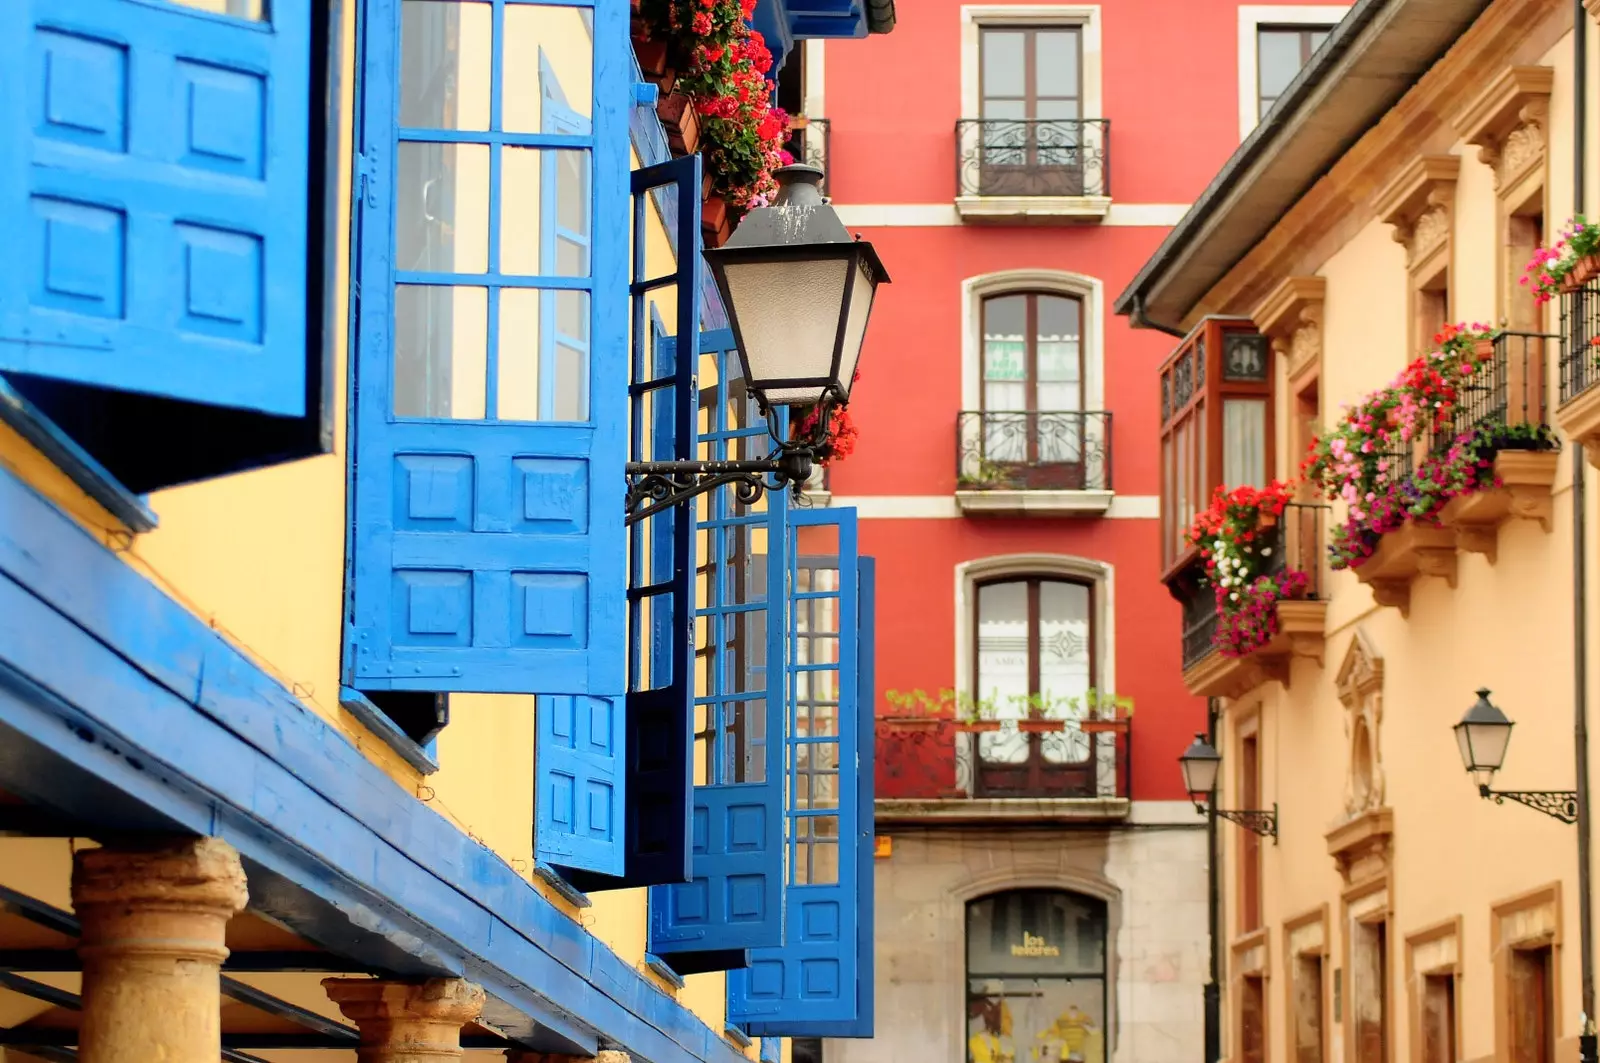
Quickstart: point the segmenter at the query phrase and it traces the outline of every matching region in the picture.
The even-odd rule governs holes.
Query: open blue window
[[[435,724],[438,696],[456,692],[520,693],[606,700],[618,721],[625,692],[625,542],[621,499],[627,428],[627,235],[594,219],[623,217],[628,206],[626,5],[617,0],[593,4],[368,0],[362,7],[358,309],[352,379],[349,577],[343,685],[393,719]]]
[[[309,205],[327,189],[326,26],[313,18],[313,0],[231,0],[214,14],[204,5],[133,0],[9,0],[0,6],[0,226],[12,243],[0,268],[0,369],[3,417],[36,442],[54,434],[75,459],[139,492],[318,452],[331,446],[322,328],[324,260],[322,211]]]
[[[854,509],[793,512],[787,554],[790,587],[789,706],[785,745],[788,786],[785,815],[788,864],[785,941],[781,947],[754,950],[748,968],[728,975],[728,1017],[754,1036],[868,1037],[872,1036],[873,774],[872,703],[875,594],[871,559],[858,558]]]
[[[742,967],[749,949],[783,942],[782,848],[783,556],[788,511],[786,495],[772,491],[754,506],[745,506],[726,488],[696,499],[697,547],[694,683],[693,805],[691,823],[692,875],[689,881],[651,890],[648,950],[682,974]],[[743,380],[730,330],[705,332],[700,339],[699,459],[726,460],[763,456],[771,447],[767,426]]]
[[[688,845],[691,783],[694,541],[694,510],[682,506],[663,509],[628,528],[628,688],[623,715],[610,715],[603,743],[591,722],[589,745],[574,744],[573,736],[554,730],[565,719],[559,699],[539,699],[536,848],[539,860],[558,869],[570,885],[585,891],[685,882],[690,876]],[[633,172],[629,401],[629,458],[636,461],[689,460],[696,450],[694,376],[698,354],[700,157],[693,155]],[[566,240],[565,227],[549,226],[551,241]],[[678,337],[667,334],[679,322],[689,323]]]

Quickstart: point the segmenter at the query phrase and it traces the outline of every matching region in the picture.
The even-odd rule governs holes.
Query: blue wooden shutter
[[[619,864],[610,869],[578,865],[601,874],[566,873],[569,883],[588,891],[685,882],[690,876],[688,844],[691,786],[693,632],[694,512],[691,507],[673,507],[659,512],[629,529],[628,615],[629,665],[622,757],[628,801],[618,807],[624,825]],[[632,173],[634,250],[632,254],[630,388],[632,407],[629,454],[632,460],[689,460],[696,450],[694,374],[698,355],[699,275],[701,157],[692,155]],[[651,277],[645,255],[652,210],[670,227],[669,241],[678,253],[675,271]],[[682,338],[667,336],[649,301],[653,296],[673,306],[676,321],[692,323]],[[680,205],[672,214],[660,209],[663,201]],[[549,856],[546,861],[568,868],[574,866]]]
[[[692,877],[687,883],[655,887],[650,896],[649,950],[682,974],[741,966],[749,948],[782,943],[782,782],[784,545],[789,510],[784,492],[768,493],[762,510],[739,506],[728,488],[704,496],[697,523],[708,554],[697,558],[695,776],[691,825]],[[701,418],[699,458],[727,461],[741,450],[764,452],[768,430],[744,387],[731,332],[718,330],[701,335]]]
[[[575,868],[606,875],[620,875],[624,872],[623,819],[626,803],[626,775],[623,771],[624,713],[618,710],[620,699],[560,696],[537,699],[537,738],[536,849],[539,860],[560,868]]]
[[[854,509],[794,512],[788,552],[791,594],[788,754],[789,791],[786,806],[786,842],[788,849],[787,927],[783,947],[753,950],[749,968],[728,975],[728,1015],[751,1035],[869,1037],[872,1030],[872,713],[874,610],[873,567],[858,555]]]
[[[122,0],[7,0],[0,4],[0,228],[12,246],[0,266],[0,371],[289,416],[305,413],[311,0],[273,0],[267,22],[206,14],[189,7]]]
[[[417,125],[402,124],[399,6],[396,0],[369,0],[365,7],[360,168],[365,175],[360,214],[359,297],[353,412],[352,557],[344,684],[360,691],[476,691],[624,697],[625,546],[621,497],[626,444],[626,231],[608,223],[627,209],[626,6],[611,0],[592,7],[594,54],[592,119],[586,132],[521,132],[507,129],[500,97],[509,60],[490,64],[489,130],[445,128],[419,103]],[[500,238],[505,206],[517,193],[500,191],[510,151],[573,152],[588,174],[570,200],[585,216],[590,239],[588,263],[553,274],[526,275],[524,241]],[[540,379],[566,373],[557,401],[516,372],[539,346],[537,329],[523,328],[515,316],[547,303],[547,292],[583,349],[557,341],[557,362],[536,367]],[[489,237],[483,257],[461,261],[444,210],[485,194]],[[477,5],[406,5],[407,34],[435,33],[438,55],[454,31],[427,22]],[[490,160],[483,187],[454,161],[470,149]],[[500,52],[510,14],[495,4],[490,47]],[[572,18],[589,18],[588,9],[572,6]]]

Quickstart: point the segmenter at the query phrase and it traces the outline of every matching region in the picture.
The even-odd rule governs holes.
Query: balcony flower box
[[[886,730],[909,733],[930,733],[951,722],[951,717],[945,716],[906,714],[881,714],[876,717],[877,722]]]
[[[959,721],[954,725],[957,731],[963,733],[989,733],[998,732],[1001,728],[1001,721],[995,720],[982,719],[982,720]]]
[[[1019,732],[1031,734],[1059,733],[1065,730],[1067,726],[1067,721],[1059,719],[1020,719],[1016,721]]]
[[[1126,718],[1108,719],[1087,718],[1079,722],[1078,729],[1084,734],[1097,734],[1101,733],[1116,734],[1128,733],[1130,721]]]
[[[657,113],[667,134],[669,146],[675,155],[692,154],[698,147],[700,136],[700,127],[693,98],[681,92],[675,92],[658,99]]]

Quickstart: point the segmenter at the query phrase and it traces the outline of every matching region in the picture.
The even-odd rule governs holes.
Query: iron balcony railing
[[[1132,721],[1061,719],[968,721],[882,712],[876,722],[876,797],[881,800],[963,800],[993,798],[1071,798],[1086,799],[1128,796]]]
[[[956,469],[958,490],[1112,490],[1111,413],[1104,411],[962,411],[958,416],[956,436]]]
[[[1573,291],[1560,295],[1561,342],[1559,400],[1563,404],[1582,394],[1600,382],[1600,301],[1600,280],[1594,280]]]
[[[1322,572],[1328,505],[1313,503],[1291,503],[1285,506],[1283,513],[1264,521],[1256,540],[1259,549],[1269,551],[1258,575],[1276,575],[1291,569],[1305,574],[1304,588],[1296,593],[1296,600],[1321,600],[1326,594]],[[1191,564],[1174,582],[1174,592],[1179,599],[1182,615],[1182,661],[1185,671],[1215,650],[1215,636],[1219,619],[1214,588],[1204,580],[1204,566],[1197,553]]]
[[[1455,407],[1428,435],[1424,448],[1418,448],[1415,459],[1445,452],[1459,435],[1481,428],[1537,427],[1548,423],[1546,373],[1547,357],[1557,350],[1558,336],[1507,330],[1494,335],[1492,356],[1476,365],[1472,374],[1457,381]]]
[[[817,167],[822,170],[824,175],[820,190],[824,196],[830,195],[829,182],[829,168],[830,124],[829,119],[801,116],[791,116],[789,136],[783,146],[797,163],[803,163]]]
[[[1110,122],[1106,119],[961,119],[956,122],[956,181],[958,197],[1105,197],[1110,195],[1108,142]]]

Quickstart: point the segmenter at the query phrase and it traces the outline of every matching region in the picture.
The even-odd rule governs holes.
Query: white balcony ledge
[[[1087,798],[961,798],[939,799],[879,799],[875,801],[875,817],[879,823],[916,822],[970,823],[1114,821],[1127,819],[1131,810],[1130,800],[1119,797],[1091,797]]]
[[[1102,517],[1110,509],[1115,493],[1108,490],[1032,490],[997,489],[966,490],[958,489],[954,494],[961,513],[971,516],[1018,517]]]
[[[956,211],[963,221],[974,224],[1077,224],[1102,222],[1106,217],[1113,201],[1109,196],[958,196],[955,200]]]

